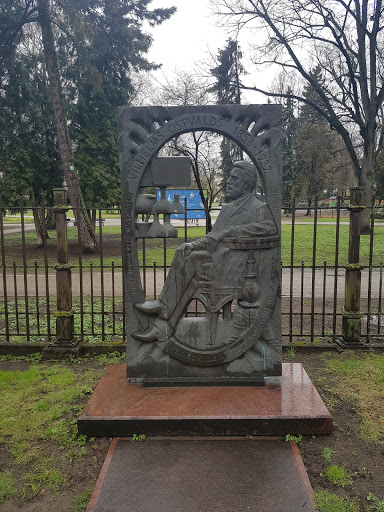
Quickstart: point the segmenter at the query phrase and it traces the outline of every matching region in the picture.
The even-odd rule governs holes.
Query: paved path
[[[312,296],[312,269],[304,269],[303,297],[308,298]],[[320,269],[315,271],[315,298],[323,298],[324,271]],[[327,270],[325,280],[326,298],[333,298],[335,277],[334,270]],[[301,298],[301,269],[293,269],[293,297]],[[283,269],[282,276],[282,297],[290,297],[290,269]],[[104,286],[104,295],[108,297],[112,296],[112,274],[111,270],[105,270],[103,274]],[[93,296],[101,296],[102,280],[101,272],[93,270]],[[340,299],[344,297],[345,271],[339,268],[337,279],[338,288],[336,296]],[[114,293],[116,297],[122,297],[122,276],[121,271],[114,271]],[[379,294],[380,272],[375,270],[372,274],[372,298],[378,298]],[[154,272],[150,269],[146,274],[146,284],[147,296],[154,296]],[[83,271],[83,293],[86,297],[91,295],[91,277],[89,271]],[[36,281],[34,273],[27,273],[27,285],[28,295],[36,296]],[[80,272],[72,271],[72,278],[73,296],[80,296]],[[19,297],[24,296],[24,274],[19,272],[16,276],[16,289]],[[368,271],[362,271],[361,297],[368,297]],[[14,276],[10,272],[7,276],[7,293],[10,298],[15,296]],[[159,294],[162,288],[164,280],[164,274],[162,269],[156,271],[156,293]],[[49,272],[49,279],[48,279],[50,294],[55,296],[56,290],[56,272]],[[37,281],[39,296],[45,296],[45,275],[39,274]],[[0,296],[4,296],[3,281],[0,277]]]
[[[324,272],[321,268],[315,271],[315,298],[323,298]],[[334,294],[334,283],[335,279],[334,270],[330,269],[326,271],[325,284],[326,298],[332,298]],[[303,297],[307,298],[312,296],[312,269],[304,269]],[[301,297],[301,269],[293,269],[293,296],[297,298]],[[283,269],[282,276],[282,297],[290,297],[290,269]],[[104,296],[112,296],[112,272],[106,269],[103,274],[104,282]],[[101,296],[102,281],[100,271],[93,271],[93,296]],[[152,270],[146,270],[146,288],[148,296],[154,296],[154,274]],[[380,274],[376,270],[372,272],[372,298],[377,298],[379,294],[379,288]],[[91,280],[89,272],[83,271],[83,292],[85,296],[91,296]],[[36,280],[34,274],[30,272],[27,276],[27,284],[28,294],[32,296],[36,295]],[[122,279],[121,272],[115,271],[114,292],[116,297],[122,296]],[[78,272],[72,271],[73,296],[80,296],[80,278]],[[338,287],[337,294],[338,298],[344,298],[344,269],[340,269],[338,273]],[[18,273],[16,277],[16,289],[19,297],[24,296],[24,274]],[[361,297],[368,297],[368,271],[362,271]],[[160,268],[156,273],[156,295],[160,293],[164,280],[164,271]],[[7,294],[14,297],[15,293],[14,276],[10,272],[7,276]],[[49,272],[49,289],[51,295],[55,295],[56,283],[56,276],[55,272]],[[45,295],[45,275],[38,275],[37,284],[40,296]],[[105,226],[120,226],[120,219],[106,219]],[[13,225],[11,229],[6,229],[5,234],[18,233],[21,229],[21,225]],[[34,224],[25,224],[25,229],[29,231],[34,230]],[[3,280],[0,280],[0,296],[4,296]],[[297,221],[296,224],[305,225],[311,225],[311,222]],[[287,220],[283,217],[282,224],[290,224],[292,220]],[[182,227],[185,222],[176,220],[175,224]],[[323,222],[320,224],[335,225],[335,222]],[[342,221],[341,225],[348,225],[349,222]],[[384,225],[384,223],[377,223],[377,225]],[[200,220],[200,226],[204,225]],[[195,226],[190,223],[189,227]]]
[[[4,224],[4,235],[19,233],[21,233],[21,224]],[[34,224],[29,223],[24,225],[24,230],[27,231],[33,231],[36,229],[35,228]]]
[[[251,440],[223,438],[197,438],[181,439],[175,438],[148,438],[144,443],[133,442],[127,439],[113,439],[94,492],[86,512],[124,512],[133,510],[137,512],[195,512],[199,511],[220,512],[311,512],[315,510],[314,495],[298,449],[281,440]]]
[[[12,224],[12,227],[8,228],[9,224],[4,224],[4,230],[5,234],[12,234],[16,233],[21,232],[21,224]],[[110,219],[106,218],[103,227],[114,226],[121,226],[121,220],[114,218]],[[305,225],[314,226],[313,218],[307,221],[295,220],[295,225]],[[178,227],[184,227],[184,220],[172,219],[172,224]],[[324,221],[318,222],[318,226],[325,225],[330,225],[337,226],[335,221]],[[282,217],[281,224],[284,225],[291,225],[292,223],[291,218]],[[25,231],[31,231],[35,229],[34,224],[29,223],[25,225]],[[348,226],[349,224],[349,220],[341,220],[339,225]],[[205,220],[200,218],[198,227],[205,227]],[[70,217],[68,225],[70,227],[74,227],[74,219]],[[198,224],[192,223],[189,219],[188,224],[188,228],[196,227]],[[375,222],[375,226],[384,226],[384,222]],[[216,219],[214,217],[213,222],[214,223]]]

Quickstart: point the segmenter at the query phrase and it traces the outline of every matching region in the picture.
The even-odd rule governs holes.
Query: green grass
[[[336,376],[336,381],[332,387],[332,389],[336,396],[344,401],[354,404],[358,412],[358,418],[360,422],[360,436],[363,440],[374,443],[384,444],[384,356],[380,354],[338,354],[336,355],[327,353],[322,356],[329,371]]]
[[[21,222],[21,217],[19,216],[5,216],[3,219],[4,226],[8,225],[9,224],[20,224]],[[33,218],[24,218],[24,222],[25,224],[32,223],[34,222]]]
[[[91,497],[92,491],[90,488],[87,488],[77,496],[75,498],[72,507],[72,512],[84,512],[87,507],[89,501]]]
[[[61,449],[67,449],[76,450],[77,428],[69,417],[78,399],[83,397],[86,393],[86,389],[95,384],[95,374],[87,372],[80,375],[60,365],[53,367],[45,365],[36,365],[23,372],[15,372],[5,371],[0,374],[0,389],[2,394],[3,406],[0,416],[1,427],[0,438],[1,443],[6,441],[17,465],[40,460],[38,442],[41,438],[54,440]]]
[[[20,372],[4,371],[0,373],[0,391],[2,398],[2,407],[0,411],[0,423],[2,427],[0,433],[0,442],[6,442],[16,464],[23,464],[41,460],[38,445],[40,439],[51,440],[55,441],[62,450],[78,452],[77,439],[77,428],[73,421],[73,412],[78,400],[87,395],[87,389],[92,389],[98,375],[93,372],[86,372],[78,374],[62,365],[53,366],[42,364],[32,366],[26,371]]]
[[[285,437],[286,442],[295,441],[293,442],[300,443],[302,440],[303,436],[301,435],[295,435],[287,434]]]
[[[359,512],[360,508],[356,500],[345,499],[335,494],[325,490],[320,490],[322,491],[315,492],[315,500],[320,512]]]
[[[74,463],[86,456],[90,459],[99,447],[94,438],[79,435],[77,428],[77,417],[81,412],[84,404],[98,382],[106,365],[123,363],[123,358],[118,352],[95,357],[91,368],[80,366],[90,358],[71,359],[71,367],[65,362],[33,363],[24,371],[0,371],[0,394],[1,398],[0,419],[0,444],[7,461],[7,470],[0,473],[0,503],[14,497],[18,500],[29,500],[41,493],[55,493],[61,490],[79,486],[77,495],[70,510],[77,512],[84,511],[91,492],[92,482],[73,483],[71,470]],[[21,357],[1,356],[0,360],[30,360],[27,356]]]
[[[323,447],[322,450],[322,457],[325,463],[329,464],[333,458],[335,454],[335,452],[332,448],[328,447]]]
[[[336,223],[337,219],[336,218],[336,214],[335,212],[334,217],[329,216],[318,216],[317,221],[319,223],[332,222]],[[296,217],[295,223],[300,222],[314,223],[314,218],[313,216],[311,217]],[[341,217],[339,222],[349,222],[349,217]],[[290,220],[283,216],[282,216],[283,221],[284,220]]]
[[[353,481],[352,477],[346,469],[338,465],[332,465],[327,468],[325,474],[328,480],[334,484],[334,485],[344,487],[342,488],[353,486]]]
[[[110,210],[101,210],[101,217],[105,219],[109,218],[112,219],[116,218],[120,219],[122,217],[121,216],[117,209],[116,210],[112,209]],[[67,213],[67,218],[72,218],[72,220],[75,216],[74,213],[72,209],[69,209]],[[97,208],[96,214],[98,220],[99,217],[99,210]]]
[[[2,399],[2,406],[0,410],[0,442],[7,450],[10,456],[10,471],[0,473],[0,501],[17,494],[20,499],[28,499],[40,493],[42,489],[55,491],[66,487],[70,483],[71,475],[64,472],[60,467],[61,458],[71,461],[77,458],[84,456],[93,440],[89,440],[83,435],[78,435],[76,418],[83,406],[78,403],[90,393],[102,374],[102,368],[76,372],[64,363],[51,365],[41,363],[32,365],[26,371],[0,371],[0,392]],[[53,457],[53,446],[62,453],[60,457]],[[16,469],[21,478],[16,481],[12,474]],[[47,451],[47,446],[52,447]]]
[[[313,258],[313,226],[299,225],[295,227],[294,265],[301,265],[302,261],[306,265],[311,265]],[[325,261],[330,265],[334,264],[336,244],[336,231],[334,226],[320,225],[317,231],[317,238],[316,265],[322,265]],[[154,261],[159,266],[163,265],[164,260],[163,249],[163,240],[157,239],[148,239],[146,243],[146,265],[152,265]],[[373,265],[379,265],[383,259],[384,249],[384,226],[380,226],[375,229],[373,252]],[[282,264],[286,266],[290,265],[291,237],[291,226],[282,224],[281,250]],[[348,263],[349,226],[340,226],[339,251],[339,264],[344,265]],[[177,246],[184,241],[184,230],[179,227],[179,239],[167,239],[167,265],[171,262]],[[360,249],[360,262],[364,265],[369,265],[369,255],[370,237],[362,235]],[[197,238],[205,235],[205,228],[188,228],[188,237]],[[141,241],[139,241],[139,261],[142,265]]]
[[[317,265],[322,265],[325,260],[330,265],[334,264],[335,259],[336,237],[336,231],[334,226],[324,225],[319,225],[317,232],[317,242],[316,261]],[[313,255],[313,226],[298,225],[295,229],[294,264],[299,265],[303,261],[305,265],[311,264]],[[384,226],[380,226],[375,229],[373,252],[373,265],[379,265],[383,258],[384,250]],[[339,264],[344,265],[348,262],[348,257],[349,226],[340,226],[339,253]],[[291,227],[288,225],[282,225],[282,261],[283,265],[290,265]],[[360,263],[367,266],[369,262],[369,252],[370,236],[362,236],[360,247]]]
[[[308,225],[297,225],[295,228],[294,265],[301,265],[302,261],[306,265],[311,265],[313,257],[313,226]],[[316,263],[321,266],[325,260],[330,265],[334,264],[336,244],[336,231],[334,226],[324,225],[318,225],[317,240]],[[146,239],[146,258],[147,264],[163,265],[164,258],[163,253],[163,239]],[[378,266],[383,259],[384,249],[384,226],[377,226],[375,232],[373,250],[373,264]],[[291,226],[282,224],[281,251],[283,265],[290,265],[291,240]],[[347,264],[348,258],[349,226],[340,226],[339,251],[339,265]],[[167,263],[171,262],[176,248],[184,241],[184,228],[178,228],[179,239],[167,239]],[[369,264],[370,236],[361,236],[360,261],[364,266]],[[205,235],[205,227],[188,228],[188,238],[194,239]],[[110,227],[103,229],[103,234],[117,234],[120,228]],[[139,260],[142,264],[141,240],[139,241]]]
[[[104,303],[104,316],[102,313],[102,302],[100,298],[94,298],[92,302],[90,297],[83,297],[83,341],[91,343],[98,343],[102,341],[102,325],[104,320],[104,330],[105,338],[109,341],[120,341],[123,331],[122,305],[121,300],[115,300],[115,308],[113,314],[113,302],[111,298],[105,298]],[[25,300],[21,299],[16,302],[13,298],[7,301],[8,313],[8,321],[10,332],[10,342],[27,342],[26,327],[25,304]],[[39,315],[39,329],[42,334],[38,334],[37,315],[37,305],[35,297],[28,300],[29,314],[29,322],[30,336],[29,341],[34,342],[42,342],[48,339],[48,329],[46,313],[46,299],[39,299],[38,303]],[[73,301],[74,321],[74,329],[75,337],[80,337],[81,331],[80,301],[78,297],[74,297]],[[53,336],[56,331],[56,319],[53,313],[56,308],[56,297],[50,297],[50,331]],[[5,325],[3,321],[0,330],[0,336],[4,337],[6,333]],[[4,307],[4,303],[0,303],[0,315],[4,315],[5,311]],[[19,334],[17,334],[17,324],[19,327]],[[17,306],[18,318],[16,313]]]
[[[335,241],[336,230],[334,225],[319,224],[317,232],[317,242],[316,261],[317,265],[322,265],[325,260],[329,266],[335,263]],[[302,261],[306,265],[311,265],[313,256],[313,225],[297,225],[295,229],[294,265],[301,265]],[[120,247],[121,241],[120,226],[103,227],[103,249],[104,265],[111,266],[112,260],[117,266],[121,265]],[[5,238],[6,265],[11,266],[14,260],[18,266],[22,266],[21,239],[21,234],[9,234]],[[154,261],[159,266],[164,264],[163,246],[163,239],[146,239],[146,265],[152,265]],[[373,249],[373,264],[377,266],[382,262],[384,251],[384,226],[376,226],[375,231]],[[282,234],[281,245],[282,263],[286,266],[290,264],[291,235],[291,225],[282,225]],[[349,226],[340,226],[339,259],[339,265],[347,264],[348,252]],[[30,263],[38,262],[39,266],[43,266],[44,260],[44,252],[35,250],[36,238],[33,232],[25,232],[25,238],[29,253],[33,250]],[[77,229],[72,227],[67,230],[70,250],[70,262],[77,268],[79,263],[77,253]],[[184,240],[184,228],[178,228],[180,238],[174,239],[167,239],[167,265],[171,262],[176,249]],[[360,263],[367,266],[369,262],[369,252],[370,236],[361,236]],[[56,259],[56,248],[55,231],[49,233],[51,238],[47,242],[49,253],[49,264],[54,266]],[[91,262],[94,267],[100,267],[100,255],[83,255],[83,268],[88,268]],[[188,241],[205,235],[205,227],[188,227]],[[140,263],[142,263],[142,240],[138,241]],[[114,247],[113,254],[110,254],[110,247]],[[98,227],[96,231],[98,237]]]
[[[379,500],[371,491],[367,497],[367,501],[369,501],[370,502],[368,507],[369,511],[376,512],[384,512],[384,500]]]
[[[68,477],[61,472],[54,464],[52,460],[48,459],[41,462],[36,466],[35,470],[27,473],[23,476],[20,496],[22,500],[28,499],[32,498],[40,493],[42,489],[56,491],[68,484]]]
[[[7,470],[0,472],[0,504],[11,496],[16,495],[17,491],[16,479],[13,475],[11,471]]]

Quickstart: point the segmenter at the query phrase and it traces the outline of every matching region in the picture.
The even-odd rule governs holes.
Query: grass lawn
[[[4,356],[0,358],[0,390],[2,398],[0,413],[0,509],[5,512],[17,510],[21,512],[84,512],[109,446],[109,438],[87,438],[77,433],[76,419],[108,364],[121,364],[125,360],[117,353],[58,362],[41,362],[38,357],[14,358]],[[382,478],[384,463],[384,358],[382,354],[350,352],[341,354],[334,353],[310,354],[290,351],[288,361],[301,362],[322,396],[334,418],[334,429],[331,436],[302,436],[295,434],[321,512],[367,512],[384,510],[384,483]]]
[[[318,224],[317,236],[316,265],[323,265],[325,260],[328,265],[333,265],[335,257],[336,234],[335,225]],[[313,249],[313,225],[296,225],[295,230],[294,259],[294,265],[311,265]],[[120,227],[103,227],[103,253],[104,265],[111,266],[112,262],[116,265],[121,265],[121,240]],[[21,240],[21,234],[9,234],[4,239],[7,266],[12,266],[14,260],[18,268],[22,265]],[[164,262],[163,249],[163,239],[146,239],[146,265],[152,265],[154,261],[158,266],[162,266]],[[39,266],[43,266],[44,254],[42,249],[36,249],[36,240],[33,232],[27,232],[25,236],[29,265],[36,261]],[[384,226],[376,226],[374,235],[373,254],[373,265],[378,267],[384,258]],[[290,263],[291,235],[291,225],[282,225],[282,238],[281,242],[282,264],[287,267]],[[347,264],[348,252],[349,226],[341,225],[340,230],[339,253],[339,265]],[[68,229],[69,256],[71,264],[78,266],[78,254],[77,229],[72,227]],[[179,239],[167,239],[167,265],[171,262],[176,249],[184,240],[184,228],[179,228]],[[370,236],[361,236],[360,259],[362,265],[367,266],[369,262],[369,252]],[[49,264],[54,265],[56,261],[56,235],[54,231],[49,233],[48,248]],[[188,227],[188,241],[205,235],[205,227]],[[86,268],[92,262],[92,266],[100,266],[100,255],[83,255],[83,264]],[[140,263],[142,263],[142,240],[138,241]]]

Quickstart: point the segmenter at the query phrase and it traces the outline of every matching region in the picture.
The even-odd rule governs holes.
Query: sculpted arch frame
[[[175,378],[186,376],[207,378],[208,373],[218,379],[227,376],[229,361],[214,367],[201,367],[197,364],[193,367],[183,363],[182,358],[174,359],[160,343],[150,346],[136,341],[130,334],[143,324],[143,319],[133,305],[145,299],[140,277],[137,249],[137,241],[134,234],[135,200],[140,188],[140,182],[151,160],[169,140],[184,133],[195,131],[212,131],[228,137],[241,147],[257,168],[265,192],[265,196],[280,234],[281,196],[281,107],[277,105],[215,105],[211,106],[181,107],[118,107],[118,133],[121,173],[122,201],[123,266],[125,286],[127,341],[127,373],[130,378],[160,378],[167,373]],[[280,251],[278,247],[272,273],[277,276],[274,285],[280,288]],[[272,313],[272,320],[275,325],[280,322],[280,289],[277,293],[278,300]],[[266,374],[277,375],[282,364],[281,360]]]

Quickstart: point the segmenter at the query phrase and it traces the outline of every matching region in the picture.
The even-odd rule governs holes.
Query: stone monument
[[[281,107],[276,105],[219,105],[192,107],[120,107],[118,111],[118,129],[122,188],[123,264],[125,288],[127,343],[127,377],[132,382],[141,382],[145,385],[262,385],[266,377],[281,375],[280,274],[281,154]],[[227,196],[230,202],[223,207],[210,233],[194,242],[182,244],[177,250],[162,291],[157,300],[146,300],[141,282],[136,240],[143,237],[176,237],[177,231],[171,222],[171,214],[184,211],[177,198],[171,205],[166,198],[166,187],[189,186],[189,160],[181,157],[158,157],[158,151],[172,138],[191,131],[211,131],[224,135],[238,144],[248,158],[234,164],[228,183]],[[184,313],[192,300],[200,301],[205,314],[200,317],[185,317]],[[160,186],[161,198],[156,204],[154,195],[140,193],[143,186]],[[254,197],[257,178],[261,180],[267,203],[262,203]]]
[[[109,365],[78,420],[79,432],[91,436],[127,437],[139,432],[152,436],[270,436],[300,433],[309,435],[330,434],[332,429],[332,418],[300,363],[281,363],[280,282],[281,107],[275,105],[219,105],[192,107],[121,107],[118,111],[118,126],[122,189],[122,213],[127,344],[127,365]],[[228,182],[228,204],[223,206],[211,232],[193,242],[181,244],[170,267],[163,289],[155,300],[147,300],[142,287],[137,249],[139,238],[165,238],[178,236],[172,222],[172,212],[182,213],[182,206],[177,198],[171,203],[167,199],[167,186],[185,187],[189,184],[190,162],[182,157],[159,157],[159,151],[172,138],[193,130],[211,130],[232,139],[244,151],[244,160],[234,163]],[[199,301],[202,316],[184,316],[190,301]],[[254,195],[256,178],[260,180],[266,199],[262,204]],[[159,200],[142,187],[157,186],[162,191]]]

